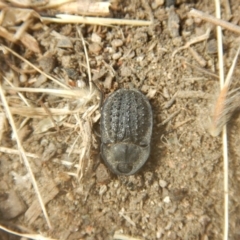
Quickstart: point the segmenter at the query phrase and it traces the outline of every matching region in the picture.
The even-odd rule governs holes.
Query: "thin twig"
[[[117,25],[122,25],[141,26],[148,26],[152,24],[152,22],[151,21],[137,20],[117,19],[109,18],[89,17],[78,16],[66,14],[58,14],[57,13],[56,18],[46,17],[41,17],[41,21],[47,23],[45,22],[64,23],[62,24],[71,23],[75,23],[81,24],[79,23],[85,24],[102,25],[106,26]]]
[[[19,150],[8,148],[4,147],[0,147],[0,152],[3,152],[8,154],[12,154],[19,155]],[[25,152],[26,156],[34,158],[38,158],[39,160],[40,156],[39,155],[31,153]]]
[[[16,140],[18,146],[19,152],[20,152],[24,163],[30,176],[33,186],[37,196],[42,209],[44,215],[48,225],[50,229],[52,228],[51,225],[49,218],[44,205],[43,200],[42,198],[37,184],[33,173],[27,157],[25,152],[22,146],[20,139],[18,135],[17,129],[13,118],[4,94],[2,86],[2,79],[0,79],[0,96],[2,100],[2,103],[6,112],[10,124]]]
[[[83,46],[86,59],[88,74],[89,83],[90,91],[90,95],[92,92],[92,81],[91,72],[89,60],[88,54],[84,38],[83,37],[81,31],[82,30],[78,27],[77,29],[78,33],[81,38]]]
[[[227,131],[226,124],[223,128],[222,138],[223,142],[223,158],[224,164],[223,162],[224,186],[224,234],[223,239],[226,240],[228,239],[229,223],[228,207],[229,203],[228,186],[228,146]],[[219,24],[221,26],[217,26],[217,32],[218,48],[219,68],[219,72],[220,84],[221,90],[224,86],[224,72],[223,53],[222,32],[221,25]],[[221,16],[221,9],[219,0],[215,0],[216,13],[216,17],[220,19],[217,19],[221,21],[223,20],[220,20]],[[238,26],[239,30],[240,30],[240,29]]]
[[[200,18],[201,19],[211,23],[215,25],[220,26],[228,30],[238,33],[240,33],[240,27],[236,25],[231,23],[218,18],[205,13],[195,9],[193,9],[189,12],[189,16],[196,17]]]
[[[159,124],[157,126],[159,127],[164,125],[174,118],[176,116],[181,112],[181,109],[178,110],[170,115],[169,117]]]
[[[199,67],[188,62],[187,62],[185,58],[180,56],[175,57],[182,60],[184,60],[184,63],[189,66],[197,70],[198,71],[210,76],[215,78],[218,79],[219,79],[219,76],[217,75],[213,72],[209,70],[205,69],[201,67]]]
[[[15,235],[18,236],[29,239],[40,240],[54,240],[54,239],[42,236],[43,235],[35,234],[27,234],[19,233],[15,231],[8,229],[5,227],[1,225],[0,224],[0,229],[7,232]]]

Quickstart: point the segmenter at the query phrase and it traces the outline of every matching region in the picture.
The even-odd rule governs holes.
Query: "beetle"
[[[148,100],[141,92],[136,89],[119,89],[108,97],[102,107],[100,124],[101,132],[101,154],[105,163],[112,172],[118,175],[132,175],[139,171],[148,159],[150,152],[150,145],[152,133],[153,118],[151,105]]]

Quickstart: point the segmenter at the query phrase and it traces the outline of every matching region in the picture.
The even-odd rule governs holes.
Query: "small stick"
[[[223,238],[224,240],[228,240],[229,222],[229,218],[228,207],[229,203],[228,186],[228,146],[227,131],[226,124],[223,128],[222,138],[223,146],[223,164],[224,184],[224,223]],[[217,25],[217,34],[218,48],[219,68],[219,72],[220,88],[223,89],[224,85],[224,71],[223,52],[222,31],[221,27]],[[221,14],[221,8],[219,0],[215,0],[216,16],[220,22]]]
[[[193,68],[194,68],[200,72],[204,73],[204,74],[208,75],[217,79],[219,79],[219,76],[215,74],[215,73],[201,67],[196,66],[186,61],[185,58],[181,57],[176,57],[185,61],[184,62],[184,63],[189,66]]]
[[[19,155],[19,150],[8,148],[4,147],[0,147],[0,152],[6,153],[8,154],[12,154]],[[41,157],[36,154],[25,152],[26,156],[34,158],[39,158]]]
[[[0,229],[7,232],[12,234],[18,236],[29,239],[40,240],[54,240],[54,239],[42,236],[43,235],[35,234],[29,234],[19,233],[15,231],[8,229],[5,227],[1,225],[0,224]]]
[[[167,123],[173,118],[180,113],[181,109],[179,109],[179,110],[170,115],[170,116],[161,123],[157,125],[158,127],[161,126],[165,125]]]
[[[170,100],[164,104],[163,109],[165,109],[170,108],[175,101],[177,97],[177,91]]]
[[[189,12],[189,16],[201,18],[201,19],[211,23],[215,25],[220,26],[228,30],[238,33],[240,33],[240,27],[236,25],[231,23],[218,18],[214,17],[210,15],[195,9],[193,9]]]
[[[45,206],[36,181],[29,162],[24,150],[17,132],[17,129],[13,118],[3,91],[2,84],[2,79],[0,79],[0,96],[2,100],[2,104],[3,104],[5,110],[8,117],[9,122],[12,128],[12,130],[16,139],[19,151],[20,152],[24,163],[30,176],[32,183],[33,186],[42,210],[45,218],[50,229],[52,228],[51,225]]]
[[[205,67],[207,64],[206,60],[195,50],[191,47],[189,47],[190,52],[195,59],[200,65],[201,67]]]
[[[64,14],[58,14],[57,13],[56,18],[46,17],[41,17],[42,22],[47,22],[62,23],[66,24],[67,23],[76,23],[80,24],[81,23],[85,24],[102,25],[106,26],[117,25],[123,25],[142,26],[148,26],[152,24],[152,22],[151,21],[137,20],[116,19],[112,18],[108,18],[90,17],[85,17],[72,15]]]
[[[77,29],[78,33],[81,38],[83,46],[86,59],[88,74],[89,81],[90,91],[90,95],[92,92],[92,81],[91,72],[89,60],[88,54],[84,38],[83,37],[81,31],[82,30],[78,27]]]
[[[121,239],[122,240],[142,240],[142,239],[129,236],[119,233],[116,233],[115,231],[113,238],[113,240]]]
[[[186,120],[175,125],[172,130],[174,130],[187,123],[193,120],[194,119],[190,118]]]

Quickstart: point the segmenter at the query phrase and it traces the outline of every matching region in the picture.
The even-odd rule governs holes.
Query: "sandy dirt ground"
[[[112,18],[148,20],[153,18],[154,22],[151,26],[98,26],[79,24],[47,24],[31,33],[38,42],[41,50],[41,56],[28,50],[21,44],[13,44],[0,37],[0,43],[12,49],[48,74],[59,79],[65,79],[66,85],[80,90],[79,97],[73,99],[46,93],[22,92],[32,107],[44,109],[41,118],[39,112],[33,112],[29,118],[17,112],[17,105],[25,106],[16,91],[6,91],[5,95],[11,107],[15,106],[14,119],[18,129],[22,123],[26,121],[19,133],[25,151],[35,155],[29,158],[31,167],[41,192],[52,227],[50,231],[41,210],[28,173],[19,154],[0,152],[0,223],[8,228],[19,232],[38,233],[43,236],[56,239],[77,240],[82,239],[91,240],[132,239],[169,239],[193,240],[222,239],[224,219],[222,137],[212,137],[208,130],[210,121],[219,90],[216,26],[200,19],[189,17],[189,11],[193,8],[215,16],[215,3],[207,0],[199,1],[177,0],[175,8],[166,8],[162,0],[139,1],[133,0],[116,2],[110,11]],[[150,157],[145,165],[137,174],[125,177],[112,174],[105,166],[100,155],[100,129],[99,122],[101,101],[118,88],[136,88],[149,98],[153,111],[153,132]],[[229,240],[240,239],[240,210],[239,205],[240,189],[239,134],[240,120],[238,111],[228,124],[229,166]],[[24,69],[24,63],[12,54],[5,55],[1,52],[1,74],[10,80],[15,86],[50,89],[60,89],[59,85],[37,72],[19,72],[11,66]],[[230,67],[239,44],[239,34],[223,29],[225,75]],[[225,3],[222,4],[222,18],[238,25],[240,18],[240,1],[230,1],[231,16]],[[7,122],[1,137],[1,148],[18,149],[11,127]],[[93,84],[94,93],[88,101],[83,100],[89,93],[88,68],[82,38],[85,41]],[[76,111],[68,115],[59,114],[53,126],[49,113],[50,109]],[[185,48],[181,48],[193,39],[210,33],[206,39]],[[233,77],[234,87],[238,87],[240,72],[238,62]],[[15,239],[19,238],[1,231],[0,240]],[[6,113],[1,103],[1,116]],[[10,86],[4,81],[4,87]]]

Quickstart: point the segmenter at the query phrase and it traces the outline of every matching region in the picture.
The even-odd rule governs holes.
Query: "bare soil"
[[[179,17],[179,30],[168,27],[170,9],[157,0],[148,1],[149,8],[139,0],[120,2],[117,8],[111,10],[112,17],[148,20],[153,16],[154,24],[149,27],[118,26],[110,27],[80,26],[84,38],[87,43],[90,65],[94,83],[102,92],[104,97],[119,88],[138,88],[150,99],[154,115],[154,124],[151,155],[144,167],[137,174],[127,177],[120,177],[111,173],[104,165],[100,155],[99,121],[93,124],[93,142],[87,168],[81,181],[67,173],[77,173],[74,165],[79,163],[79,153],[78,144],[74,144],[74,151],[69,155],[69,150],[78,136],[78,130],[66,131],[64,124],[60,129],[52,128],[46,132],[37,134],[31,130],[40,119],[30,119],[22,137],[23,145],[26,152],[39,154],[41,159],[31,158],[31,166],[46,200],[46,206],[52,226],[50,231],[38,205],[37,199],[24,166],[17,155],[0,153],[0,201],[7,209],[1,211],[1,224],[18,231],[38,232],[47,237],[72,240],[79,239],[102,239],[107,240],[113,239],[114,234],[119,233],[141,239],[177,239],[192,240],[221,239],[223,234],[223,169],[221,137],[212,137],[208,132],[209,122],[219,89],[216,26],[187,16],[192,7],[215,16],[215,6],[211,0],[193,1],[177,0],[175,12]],[[33,32],[40,45],[42,52],[51,54],[41,61],[33,54],[24,52],[23,48],[15,47],[16,51],[34,63],[41,64],[42,68],[51,75],[64,73],[74,84],[78,80],[88,85],[88,80],[85,56],[81,39],[77,39],[76,25],[66,25],[50,24],[44,29]],[[238,133],[240,125],[239,113],[237,113],[228,125],[229,139],[229,164],[230,226],[229,239],[240,239],[240,210],[239,206],[240,188],[239,138]],[[227,73],[239,43],[239,35],[224,29],[223,33],[225,73]],[[240,1],[231,1],[232,17],[228,18],[224,4],[222,8],[222,18],[239,25]],[[197,36],[204,35],[210,27],[210,35],[208,39],[179,51],[173,57],[173,52]],[[53,30],[71,39],[72,47],[67,48],[57,47]],[[12,138],[9,126],[3,137],[1,146],[18,149],[16,143]],[[33,102],[39,99],[40,94],[22,93]],[[53,83],[43,80],[38,87],[52,88],[56,87]],[[49,96],[42,96],[50,107],[56,99]],[[234,75],[234,83],[240,78],[238,63]],[[1,239],[13,239],[0,231]],[[100,37],[100,42],[93,41],[93,33]],[[9,71],[3,59],[2,67]],[[22,118],[15,115],[16,121],[21,122]],[[205,62],[200,62],[194,55],[202,58]],[[15,59],[17,67],[21,67],[20,62]],[[63,161],[73,163],[68,167]],[[5,204],[11,198],[13,203]],[[68,124],[73,123],[73,119],[69,119]]]

